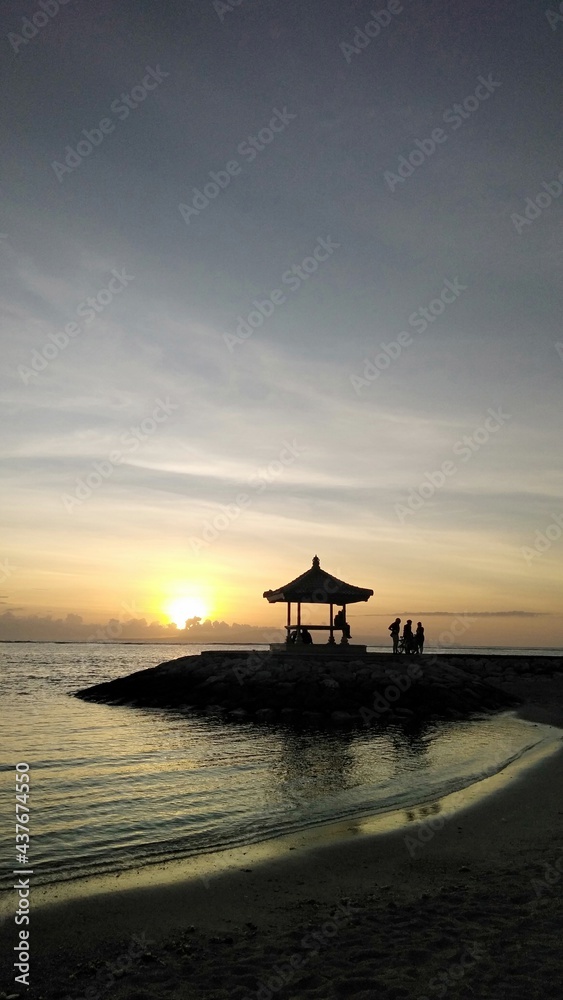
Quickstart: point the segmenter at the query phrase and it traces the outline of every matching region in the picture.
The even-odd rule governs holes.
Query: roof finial
[[[320,564],[319,558],[316,554],[313,558],[312,564],[313,568],[318,568]]]

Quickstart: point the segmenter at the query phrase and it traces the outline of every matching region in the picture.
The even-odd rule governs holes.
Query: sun
[[[208,617],[208,609],[203,600],[196,596],[192,595],[184,595],[173,598],[169,601],[164,608],[165,612],[174,624],[180,629],[184,628],[186,620],[194,617],[198,617],[204,619]]]

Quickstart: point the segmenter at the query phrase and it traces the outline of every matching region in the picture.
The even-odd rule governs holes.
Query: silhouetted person
[[[404,651],[407,653],[411,653],[413,650],[413,645],[412,620],[409,619],[405,624],[403,631],[403,641]]]
[[[392,653],[398,653],[399,639],[401,619],[397,617],[394,622],[389,626],[389,630],[392,638],[393,646]]]
[[[422,654],[423,652],[425,636],[424,633],[424,629],[421,622],[417,622],[417,626],[415,634],[415,652]]]
[[[347,639],[351,639],[350,630],[350,626],[346,621],[345,616],[344,609],[340,609],[337,613],[334,618],[334,626],[337,628],[341,628],[343,633],[343,637]]]
[[[291,643],[295,643],[297,639],[297,630],[292,630],[289,635],[289,640]]]
[[[301,640],[303,644],[312,644],[313,640],[311,634],[306,628],[301,628]]]

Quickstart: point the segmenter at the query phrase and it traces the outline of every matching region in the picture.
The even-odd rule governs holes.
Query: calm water
[[[335,819],[381,812],[437,798],[498,769],[553,732],[524,723],[510,715],[451,723],[432,724],[412,734],[399,727],[380,733],[370,728],[357,734],[341,732],[296,732],[279,724],[256,726],[250,722],[226,725],[216,718],[197,719],[164,709],[131,709],[83,702],[69,695],[80,688],[210,647],[153,645],[25,643],[1,644],[3,727],[1,815],[13,815],[15,763],[29,762],[31,778],[31,860],[36,884],[135,867],[142,864],[260,840]],[[0,842],[3,863],[9,871],[14,865],[14,830],[4,822]]]

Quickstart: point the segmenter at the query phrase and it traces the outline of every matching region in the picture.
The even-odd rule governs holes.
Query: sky
[[[316,553],[329,573],[375,592],[371,601],[348,609],[355,633],[380,638],[395,615],[426,616],[427,637],[436,637],[465,615],[464,644],[563,647],[561,604],[563,521],[561,454],[563,157],[561,143],[563,17],[557,4],[484,0],[366,3],[331,0],[208,2],[6,0],[1,16],[2,144],[0,251],[4,405],[0,638],[70,638],[127,619],[143,634],[173,635],[187,617],[221,622],[226,636],[236,622],[267,630],[283,624],[284,612],[261,596],[306,571]]]

